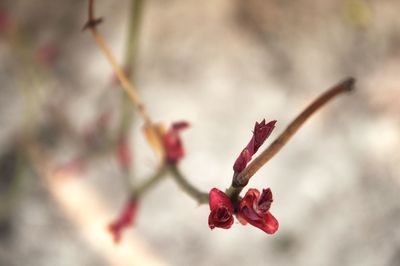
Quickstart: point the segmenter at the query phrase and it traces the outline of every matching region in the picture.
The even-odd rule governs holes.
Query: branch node
[[[245,187],[248,183],[248,181],[244,180],[242,179],[244,178],[240,178],[240,175],[236,173],[235,173],[232,179],[232,187],[237,188],[241,188]]]
[[[89,19],[85,24],[82,29],[82,31],[84,31],[88,29],[93,29],[95,28],[105,20],[101,17],[100,17],[98,18]]]

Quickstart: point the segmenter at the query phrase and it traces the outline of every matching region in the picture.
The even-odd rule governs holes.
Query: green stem
[[[196,200],[199,204],[204,204],[208,203],[208,197],[209,199],[208,193],[205,193],[198,190],[198,189],[188,182],[179,169],[176,165],[169,165],[169,170],[173,179],[174,179],[181,188],[185,192],[190,196]]]
[[[149,189],[156,185],[165,175],[167,171],[167,167],[166,166],[162,166],[156,173],[147,179],[146,180],[146,181],[136,188],[132,190],[132,194],[131,192],[133,198],[139,198],[149,191]]]
[[[126,74],[130,81],[134,80],[135,75],[134,71],[138,52],[139,34],[142,15],[143,5],[143,0],[132,0],[130,4],[130,11],[128,29],[128,36],[127,38],[124,59],[124,70]],[[129,97],[127,97],[125,93],[121,93],[121,115],[120,128],[118,134],[118,138],[124,136],[126,137],[129,133],[129,131],[133,125],[133,109]],[[125,174],[129,180],[132,174],[131,167],[125,170],[124,176]]]
[[[139,43],[140,29],[142,17],[143,5],[143,0],[132,0],[130,4],[131,6],[128,29],[128,34],[124,59],[124,70],[126,74],[130,81],[134,80],[135,76],[135,66],[137,59]],[[126,133],[131,128],[132,124],[132,118],[133,110],[132,106],[128,97],[123,92],[122,97],[122,111],[120,133]]]
[[[131,8],[130,13],[128,29],[128,36],[126,46],[125,56],[125,60],[124,64],[126,73],[128,77],[133,76],[134,72],[135,65],[137,58],[139,43],[140,30],[142,18],[143,10],[143,0],[131,0],[130,7]]]

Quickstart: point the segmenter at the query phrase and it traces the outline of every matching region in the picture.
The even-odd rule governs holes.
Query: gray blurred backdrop
[[[230,185],[233,162],[250,137],[254,122],[264,118],[278,121],[272,140],[316,96],[346,76],[357,78],[356,92],[336,99],[311,118],[282,151],[253,177],[248,187],[261,189],[270,186],[275,196],[271,211],[281,223],[276,235],[267,235],[254,227],[236,224],[229,230],[209,230],[207,223],[209,206],[199,206],[168,178],[142,199],[134,228],[127,231],[120,246],[137,237],[163,265],[328,265],[400,266],[400,21],[398,0],[285,1],[281,0],[147,0],[144,7],[135,77],[135,83],[151,116],[167,124],[177,120],[187,120],[193,126],[182,134],[188,156],[179,164],[189,180],[205,192],[214,187],[224,189]],[[89,33],[80,31],[86,20],[87,2],[82,0],[57,1],[45,0],[0,0],[0,10],[11,20],[0,35],[0,147],[2,174],[0,187],[2,211],[0,226],[0,265],[143,265],[133,260],[107,260],[107,256],[87,241],[75,220],[66,214],[34,167],[26,168],[16,190],[11,177],[19,170],[14,154],[24,152],[18,140],[31,128],[41,127],[41,141],[50,146],[53,163],[65,161],[79,153],[79,145],[72,140],[58,142],[65,129],[56,127],[47,132],[46,125],[59,122],[60,112],[72,131],[83,132],[103,112],[112,112],[111,127],[118,119],[120,89],[112,84],[112,70]],[[89,158],[83,175],[76,179],[90,189],[111,209],[109,221],[116,217],[127,196],[123,178],[112,155]],[[130,0],[112,1],[96,0],[96,13],[106,18],[100,29],[119,61],[123,58]],[[130,134],[134,160],[132,179],[138,182],[154,171],[157,161],[140,132],[142,123],[139,117],[132,116],[133,126]],[[17,34],[7,34],[10,28]]]

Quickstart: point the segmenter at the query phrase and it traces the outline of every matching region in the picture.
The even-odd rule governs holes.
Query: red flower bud
[[[271,121],[265,125],[265,119],[260,123],[256,122],[254,129],[253,135],[250,141],[240,154],[236,160],[234,164],[233,169],[235,173],[239,173],[244,170],[247,165],[247,163],[251,161],[253,155],[255,154],[272,132],[275,126],[276,120]]]
[[[138,205],[136,200],[132,199],[128,201],[120,215],[115,221],[111,223],[108,227],[109,232],[111,233],[114,241],[116,243],[120,242],[122,235],[122,231],[133,223],[137,210],[137,205]]]
[[[261,195],[257,189],[249,189],[242,200],[240,202],[238,211],[236,215],[239,221],[243,224],[249,223],[254,226],[260,229],[269,234],[273,234],[278,230],[279,224],[275,217],[269,212],[270,207],[273,200],[271,191],[268,187],[268,189],[264,189]]]
[[[233,167],[234,172],[239,173],[243,171],[249,161],[251,160],[252,156],[248,149],[246,147],[241,153],[237,159],[236,160]]]
[[[179,134],[181,130],[185,129],[190,126],[187,122],[181,121],[183,122],[178,122],[173,124],[167,133],[164,134],[163,139],[163,144],[164,146],[166,159],[168,163],[172,163],[172,164],[176,163],[185,156],[185,151]]]
[[[128,139],[124,136],[123,136],[119,138],[117,148],[117,152],[116,157],[117,155],[117,160],[119,163],[122,169],[129,169],[131,162],[131,153]]]
[[[226,194],[219,190],[213,187],[209,194],[209,204],[211,212],[209,216],[208,223],[210,228],[213,229],[216,227],[228,229],[232,226],[234,220],[233,215],[234,209],[231,202],[229,198]]]

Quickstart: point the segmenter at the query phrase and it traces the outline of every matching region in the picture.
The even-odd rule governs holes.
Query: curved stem
[[[176,165],[169,165],[169,169],[172,177],[177,183],[181,188],[186,193],[197,201],[199,205],[208,203],[209,198],[208,193],[206,193],[202,192],[195,187],[187,181],[187,180]]]
[[[142,18],[144,2],[143,0],[131,0],[130,7],[130,14],[128,28],[128,36],[126,44],[125,57],[124,55],[125,60],[124,65],[127,76],[130,77],[134,75],[135,71],[135,65],[137,58],[137,54],[139,45],[139,41],[140,29]]]
[[[334,86],[321,95],[316,99],[301,113],[289,125],[281,134],[278,138],[274,141],[239,174],[233,177],[231,187],[227,191],[227,192],[231,198],[237,197],[244,186],[246,186],[252,176],[276,154],[280,151],[283,147],[299,129],[309,117],[325,104],[338,95],[342,93],[351,91],[354,87],[355,79],[350,77]]]
[[[146,181],[139,186],[135,189],[134,188],[131,194],[132,198],[139,198],[149,191],[150,187],[151,188],[161,180],[165,175],[167,171],[167,167],[165,166],[161,166],[157,172],[146,180]]]

